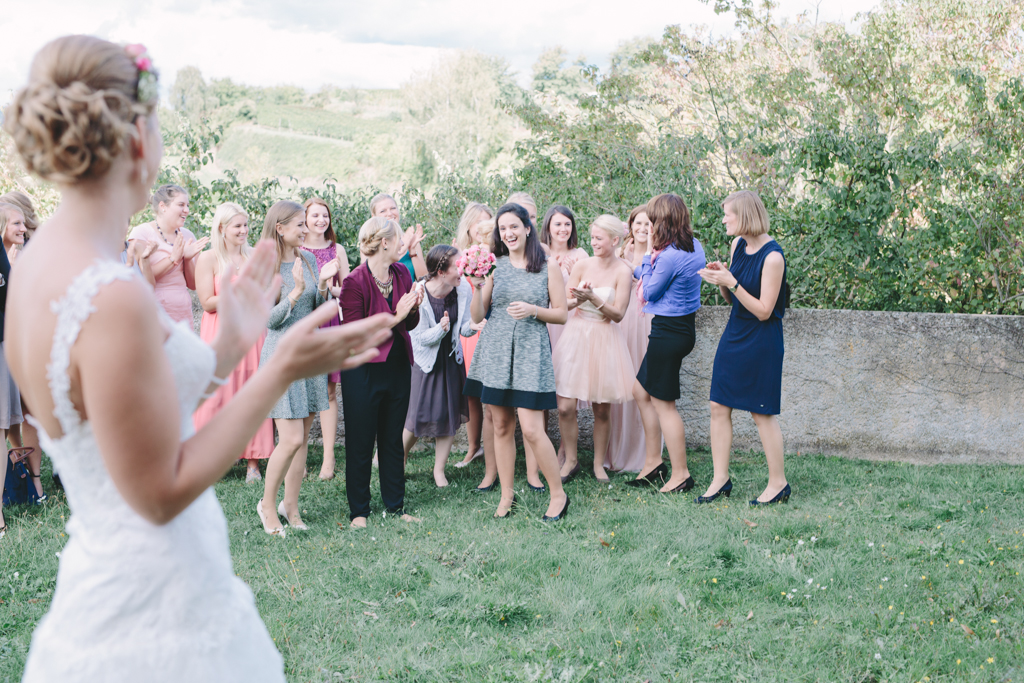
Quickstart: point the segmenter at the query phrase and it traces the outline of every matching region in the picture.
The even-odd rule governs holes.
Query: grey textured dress
[[[506,308],[516,300],[545,309],[549,307],[548,270],[546,265],[536,274],[514,267],[506,255],[497,260],[488,321],[482,332],[475,351],[465,389],[466,395],[479,397],[483,404],[540,410],[557,408],[550,341],[545,323],[532,317],[516,320],[509,315]]]
[[[268,330],[260,357],[260,367],[264,366],[275,352],[277,343],[292,325],[310,313],[324,301],[317,289],[319,275],[315,258],[311,253],[303,251],[300,255],[310,267],[303,269],[305,289],[293,308],[288,297],[294,286],[292,271],[293,263],[281,263],[280,272],[283,279],[280,302],[272,309],[268,324]],[[302,419],[329,408],[327,381],[327,374],[293,382],[267,417],[279,419]]]

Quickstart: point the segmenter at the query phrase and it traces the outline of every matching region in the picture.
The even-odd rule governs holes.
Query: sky
[[[254,86],[298,85],[312,91],[326,84],[367,88],[395,88],[429,66],[447,50],[471,49],[505,58],[522,83],[527,84],[533,63],[544,49],[561,45],[573,59],[583,54],[589,63],[605,66],[609,56],[623,41],[646,36],[659,37],[666,25],[704,25],[720,36],[733,30],[734,16],[717,14],[701,0],[522,0],[498,4],[489,0],[167,0],[0,0],[0,102],[25,82],[33,54],[50,39],[70,33],[89,33],[117,42],[146,44],[167,89],[182,66],[197,66],[206,78],[227,78]],[[779,0],[776,16],[794,18],[806,11],[810,20],[852,22],[857,13],[872,10],[880,0]]]

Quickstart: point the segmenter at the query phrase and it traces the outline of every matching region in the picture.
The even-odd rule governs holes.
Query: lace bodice
[[[131,270],[116,262],[98,261],[76,276],[64,297],[50,305],[57,318],[47,373],[56,416],[64,434],[55,440],[39,427],[41,444],[61,475],[71,512],[67,527],[69,541],[62,551],[56,587],[50,609],[34,634],[23,681],[283,681],[281,660],[255,610],[251,592],[233,573],[229,552],[226,522],[212,489],[208,489],[170,523],[157,526],[145,520],[126,503],[111,478],[88,421],[82,419],[68,396],[70,353],[84,322],[94,310],[93,298],[105,284],[134,277]],[[163,347],[173,371],[181,418],[181,439],[192,435],[191,416],[215,369],[215,354],[185,323],[174,323],[160,313],[170,332]]]

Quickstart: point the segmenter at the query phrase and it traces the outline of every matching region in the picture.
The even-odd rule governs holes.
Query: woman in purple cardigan
[[[695,313],[700,307],[701,276],[697,273],[706,266],[702,245],[693,235],[689,212],[683,200],[675,194],[662,194],[648,201],[646,212],[652,224],[646,255],[633,273],[642,283],[645,313],[653,314],[648,347],[634,384],[633,393],[645,428],[646,458],[644,468],[636,479],[626,483],[633,486],[662,485],[659,491],[677,493],[691,490],[696,485],[687,468],[684,424],[674,404],[680,396],[679,376],[682,360],[693,349],[695,341]],[[672,466],[671,478],[662,460],[659,426],[669,453]]]
[[[343,325],[384,312],[396,315],[392,338],[379,346],[379,355],[361,368],[340,374],[346,432],[346,484],[352,528],[365,528],[370,510],[370,483],[374,443],[377,445],[381,498],[386,510],[406,521],[420,521],[404,512],[405,477],[402,433],[409,400],[413,354],[409,332],[418,325],[421,295],[413,286],[409,270],[398,264],[403,248],[402,234],[397,223],[384,217],[375,217],[364,223],[359,232],[359,249],[365,260],[343,280],[340,301]]]

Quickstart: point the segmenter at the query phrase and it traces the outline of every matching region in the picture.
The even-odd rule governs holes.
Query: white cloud
[[[120,42],[142,42],[148,46],[168,85],[182,66],[197,65],[207,78],[216,77],[254,85],[296,84],[312,90],[324,84],[390,88],[398,86],[415,71],[428,67],[444,50],[469,48],[505,57],[525,82],[534,59],[547,47],[562,45],[573,58],[580,54],[602,66],[619,43],[640,36],[658,36],[668,24],[705,24],[718,33],[731,31],[733,18],[717,15],[701,0],[526,0],[511,4],[477,0],[390,0],[333,2],[329,0],[183,0],[173,3],[136,0],[20,0],[4,6],[0,47],[0,101],[25,81],[32,55],[49,40],[68,33],[89,33]],[[792,17],[806,11],[822,20],[849,21],[855,13],[871,9],[879,0],[782,0],[777,15]]]

